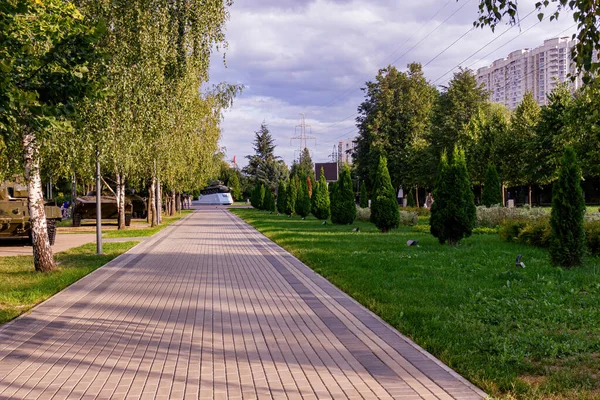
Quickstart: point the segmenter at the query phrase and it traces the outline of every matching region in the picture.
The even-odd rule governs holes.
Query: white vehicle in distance
[[[223,184],[223,182],[219,181],[215,181],[209,186],[202,190],[200,195],[198,198],[198,204],[203,205],[229,205],[233,204],[233,200],[230,193],[231,189]]]

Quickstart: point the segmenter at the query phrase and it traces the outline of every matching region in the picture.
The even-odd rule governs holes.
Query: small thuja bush
[[[285,182],[281,181],[280,180],[278,187],[277,196],[277,200],[276,204],[277,210],[278,213],[283,214],[285,213],[286,191],[286,187]]]
[[[469,179],[464,152],[455,146],[451,163],[448,163],[447,156],[443,154],[440,162],[434,195],[435,201],[431,207],[430,228],[431,232],[442,244],[457,245],[462,238],[470,236],[475,225],[476,217],[476,208],[474,204],[474,198]]]
[[[336,224],[351,224],[356,218],[356,207],[354,199],[354,195],[350,173],[349,165],[344,165],[338,181],[335,185],[331,197],[331,221]]]
[[[381,232],[388,232],[390,229],[397,228],[399,224],[399,213],[398,206],[391,180],[387,166],[387,159],[384,157],[380,157],[373,190],[373,197],[371,205],[371,220]]]
[[[582,264],[585,251],[585,234],[584,225],[585,203],[581,186],[581,171],[577,161],[576,152],[570,147],[566,147],[564,153],[558,179],[553,186],[552,207],[550,222],[551,227],[550,248],[550,256],[553,264],[568,267],[578,266]]]
[[[296,176],[295,178],[290,180],[287,185],[287,189],[285,197],[285,214],[289,215],[293,215],[295,211],[295,203],[297,196],[297,185],[298,181]]]
[[[330,215],[330,200],[329,193],[325,176],[323,168],[321,168],[321,172],[320,177],[316,184],[316,186],[313,190],[312,205],[312,212],[315,217],[320,220],[327,220]]]
[[[265,194],[263,185],[261,183],[257,183],[254,188],[252,192],[251,199],[250,197],[251,204],[255,209],[259,209],[259,210],[263,208],[264,194]]]
[[[275,201],[272,193],[270,189],[271,188],[265,187],[265,192],[263,204],[263,209],[267,211],[274,211],[275,209]]]
[[[363,209],[368,207],[368,195],[366,186],[364,180],[361,184],[360,191],[359,204],[360,208],[364,208]]]
[[[304,218],[311,212],[311,200],[308,191],[308,187],[307,180],[303,178],[299,180],[299,183],[296,202],[295,207],[296,214]]]

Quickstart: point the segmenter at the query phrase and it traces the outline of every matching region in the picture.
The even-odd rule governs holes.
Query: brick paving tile
[[[474,399],[487,397],[484,393],[417,346],[254,229],[223,208],[203,208],[170,226],[35,308],[32,312],[0,327],[0,399],[147,399],[371,399]]]

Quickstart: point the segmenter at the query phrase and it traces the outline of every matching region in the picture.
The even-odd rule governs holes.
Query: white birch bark
[[[53,253],[49,241],[40,173],[39,162],[39,148],[34,134],[25,127],[22,139],[23,143],[23,153],[24,159],[25,175],[28,191],[28,201],[34,260],[34,266],[37,271],[46,272],[56,269],[56,264],[53,257]]]

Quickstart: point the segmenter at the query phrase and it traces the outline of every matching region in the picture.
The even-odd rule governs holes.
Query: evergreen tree
[[[393,228],[397,228],[399,224],[399,211],[394,189],[392,185],[387,165],[387,159],[381,156],[380,158],[375,181],[374,192],[371,208],[371,220],[384,234]]]
[[[256,209],[260,209],[261,204],[260,193],[260,188],[261,184],[256,184],[253,189],[251,195],[250,200],[252,207]]]
[[[277,211],[278,213],[283,214],[285,213],[286,191],[286,186],[284,181],[280,181],[278,186],[277,197],[277,205],[276,203]]]
[[[468,174],[464,152],[455,146],[451,163],[449,166],[445,154],[441,158],[438,176],[438,180],[434,194],[435,201],[432,206],[430,220],[431,232],[442,244],[446,242],[450,245],[457,245],[462,238],[470,236],[476,220],[476,208],[474,204],[474,196],[472,191]]]
[[[440,243],[444,243],[446,239],[444,229],[447,216],[447,202],[450,195],[451,188],[448,188],[449,182],[449,167],[446,152],[443,152],[439,162],[437,176],[434,189],[433,194],[435,200],[430,210],[430,231],[433,236],[439,239]]]
[[[489,207],[493,205],[502,204],[502,197],[501,186],[499,176],[495,166],[493,164],[489,164],[486,175],[483,189],[482,198],[482,202],[485,206]]]
[[[327,220],[330,215],[330,200],[329,193],[325,176],[323,169],[321,167],[321,174],[319,179],[313,192],[312,205],[312,212],[315,217],[320,220]]]
[[[287,189],[285,199],[285,213],[290,216],[294,214],[295,210],[295,204],[297,196],[297,182],[295,179],[291,179],[287,185]]]
[[[274,155],[274,151],[276,146],[270,132],[266,122],[263,122],[259,130],[255,132],[254,148],[255,154],[246,156],[248,160],[248,164],[243,170],[244,173],[252,178],[256,183],[261,183],[273,190],[276,188],[277,181],[281,179],[284,173],[284,164],[280,157]],[[286,172],[288,167],[285,167]]]
[[[359,206],[362,208],[367,208],[368,206],[368,196],[366,186],[364,181],[362,181],[360,191]]]
[[[265,196],[266,190],[264,185],[263,184],[259,184],[258,197],[258,209],[263,210],[265,210]]]
[[[263,205],[263,209],[267,211],[274,211],[275,207],[275,204],[273,196],[271,191],[268,187],[266,188],[265,189],[265,193]]]
[[[570,147],[566,146],[558,179],[553,186],[552,208],[550,221],[551,227],[550,252],[552,264],[568,267],[578,266],[582,264],[585,251],[585,235],[584,226],[585,203],[581,186],[581,172],[575,151]]]
[[[354,198],[354,194],[350,172],[348,165],[344,165],[338,181],[332,194],[331,203],[331,219],[334,224],[350,224],[356,219],[356,207]]]
[[[238,175],[237,171],[234,171],[231,176],[229,180],[229,186],[231,189],[231,194],[234,200],[239,202],[242,198],[242,193],[241,186]]]
[[[297,214],[304,218],[311,212],[311,200],[309,196],[308,190],[307,179],[299,179],[299,185],[297,195],[297,200],[295,206],[296,214]]]

